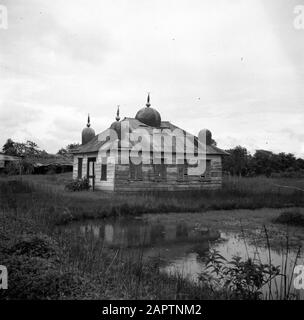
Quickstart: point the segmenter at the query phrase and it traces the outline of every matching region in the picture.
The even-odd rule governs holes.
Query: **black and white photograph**
[[[0,305],[9,300],[70,300],[99,300],[99,320],[116,316],[131,318],[139,315],[203,315],[204,300],[304,300],[304,71],[304,0],[4,0],[0,0],[0,301]],[[145,304],[145,311],[127,304],[122,309],[116,301],[153,301],[153,305]],[[171,300],[172,304],[161,304],[162,300]]]

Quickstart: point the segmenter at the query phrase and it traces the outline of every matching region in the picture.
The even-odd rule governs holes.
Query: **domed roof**
[[[161,123],[161,117],[159,112],[153,108],[150,107],[150,96],[148,95],[146,107],[143,108],[138,111],[135,117],[137,120],[149,126],[154,127],[160,127]]]
[[[114,130],[116,132],[117,136],[117,137],[112,137],[111,135],[111,140],[114,140],[112,139],[116,138],[120,139],[121,135],[121,122],[117,121],[116,121],[112,123],[110,127],[110,129]]]
[[[212,139],[212,134],[210,130],[208,129],[204,129],[199,132],[199,137],[200,141],[204,142],[205,143],[207,144],[205,145],[211,145],[213,140]]]
[[[116,138],[121,139],[121,125],[119,113],[119,106],[117,106],[117,110],[116,121],[111,124],[110,129],[114,130],[115,132],[116,130],[117,137],[110,134],[111,136],[111,140],[114,140]]]
[[[90,127],[90,118],[88,114],[88,120],[87,127],[85,127],[82,131],[82,145],[86,144],[87,143],[95,137],[95,131],[91,128]]]

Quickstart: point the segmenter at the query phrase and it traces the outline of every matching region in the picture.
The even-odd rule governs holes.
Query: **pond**
[[[89,236],[101,243],[101,245],[113,248],[128,250],[141,250],[145,259],[156,258],[160,260],[160,271],[169,274],[179,274],[193,282],[197,282],[200,274],[205,268],[208,253],[215,248],[223,257],[229,261],[236,255],[246,259],[249,257],[257,259],[263,263],[269,263],[269,250],[265,247],[258,246],[250,239],[246,239],[236,232],[230,232],[223,230],[214,230],[204,225],[203,219],[199,223],[196,219],[193,223],[190,219],[184,219],[182,213],[175,219],[164,219],[160,214],[156,220],[152,215],[143,215],[139,217],[132,218],[128,217],[112,219],[90,220],[73,223],[65,227],[64,231],[74,232],[83,236]],[[270,250],[272,264],[276,266],[280,266],[284,265],[286,255],[283,251]],[[292,277],[296,253],[294,252],[289,252],[286,274]],[[296,264],[303,264],[303,260],[301,256]],[[297,294],[301,293],[301,298],[303,298],[303,291],[296,290]]]

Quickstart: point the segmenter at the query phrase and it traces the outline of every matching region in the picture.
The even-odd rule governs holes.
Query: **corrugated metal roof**
[[[174,125],[168,121],[162,121],[160,128],[154,128],[142,123],[136,119],[132,118],[124,118],[121,122],[125,121],[129,121],[130,131],[135,133],[142,128],[148,131],[149,135],[142,138],[146,146],[150,145],[150,151],[157,152],[161,152],[166,150],[164,143],[161,139],[151,139],[152,133],[153,135],[153,130],[158,129],[160,133],[173,137],[173,131],[176,129],[181,130],[185,135],[186,143],[181,143],[181,140],[172,139],[173,143],[173,153],[184,153],[186,144],[189,146],[194,143],[194,152],[197,152],[198,148],[198,139],[197,137]],[[106,141],[99,141],[98,136],[100,135],[96,135],[93,139],[86,144],[81,146],[77,149],[73,151],[74,154],[78,154],[98,152],[102,146],[102,149],[106,149],[111,147],[109,144],[114,142]],[[223,155],[229,155],[226,151],[214,146],[206,145],[206,153],[210,155],[212,154]],[[101,133],[105,137],[108,133],[108,129]],[[132,145],[136,145],[133,142]]]

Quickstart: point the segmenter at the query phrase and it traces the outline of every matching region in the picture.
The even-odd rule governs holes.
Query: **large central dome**
[[[153,108],[150,107],[150,96],[148,95],[146,106],[138,111],[135,117],[137,120],[149,126],[154,127],[160,127],[161,123],[161,117],[159,112]]]

